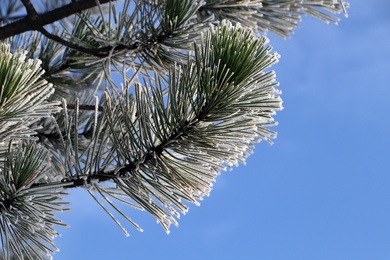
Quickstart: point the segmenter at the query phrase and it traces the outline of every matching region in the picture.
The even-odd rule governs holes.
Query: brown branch
[[[43,34],[46,37],[67,47],[76,50],[80,52],[86,53],[94,55],[96,51],[93,49],[86,48],[73,43],[66,40],[60,37],[49,32],[45,29],[42,26],[41,28],[37,28],[37,30]],[[23,4],[24,5],[28,15],[33,21],[35,21],[40,18],[39,17],[39,16],[33,5],[30,0],[21,0]]]
[[[96,108],[95,105],[79,105],[79,110],[91,111],[95,111]],[[72,109],[72,110],[76,109],[76,105],[74,104],[67,104],[67,109]],[[99,112],[103,112],[104,110],[105,109],[101,106],[98,106],[97,109]],[[58,105],[61,106],[63,105]]]
[[[33,5],[30,0],[21,0],[21,1],[25,7],[26,10],[29,16],[34,20],[35,17],[39,15],[38,14],[35,9]]]
[[[192,122],[185,121],[186,124],[178,129],[173,130],[170,137],[159,145],[152,147],[140,158],[124,165],[118,167],[112,170],[108,170],[100,169],[92,174],[88,175],[87,180],[77,178],[71,180],[65,177],[62,181],[70,184],[63,187],[66,188],[74,188],[84,186],[86,182],[88,184],[95,180],[99,182],[112,181],[116,181],[122,178],[127,178],[137,172],[139,168],[143,165],[149,164],[154,160],[155,156],[160,157],[167,148],[172,142],[176,142],[180,140],[190,133],[197,125],[201,121],[199,118],[195,118]]]
[[[97,55],[98,49],[94,49],[86,48],[81,46],[65,40],[65,39],[53,34],[52,34],[45,29],[43,28],[38,29],[38,31],[42,33],[45,37],[63,45],[67,47],[83,53],[91,54],[92,55],[99,56],[100,58],[100,55]]]
[[[123,165],[118,166],[114,169],[106,170],[104,167],[88,175],[87,176],[86,180],[78,176],[64,177],[60,182],[68,184],[62,187],[64,188],[73,188],[82,187],[86,184],[90,184],[94,181],[100,182],[111,181],[117,181],[123,178],[127,178],[135,174],[142,166],[153,163],[156,156],[158,157],[163,156],[164,151],[166,151],[172,143],[180,142],[184,138],[190,134],[199,124],[205,117],[200,115],[189,121],[185,121],[183,126],[172,130],[171,134],[166,140],[162,141],[159,145],[149,148],[141,157]],[[32,184],[32,187],[43,185],[38,183],[36,184]],[[71,108],[68,106],[75,106],[73,105],[67,105],[67,108]]]
[[[61,44],[64,46],[82,53],[89,54],[101,58],[118,53],[125,50],[133,51],[139,49],[140,45],[138,42],[131,44],[119,44],[115,46],[106,46],[95,48],[90,48],[78,45],[59,36],[51,33],[42,27],[71,15],[75,14],[93,7],[97,6],[97,0],[89,0],[75,1],[69,4],[48,12],[42,14],[38,14],[30,0],[21,0],[27,12],[27,16],[19,20],[1,27],[0,28],[0,40],[28,31],[34,30],[38,31],[51,40]],[[161,35],[155,35],[146,41],[147,42],[156,40],[161,44],[166,38],[165,34]],[[69,68],[70,64],[67,63],[60,67],[59,71]],[[100,4],[104,4],[114,0],[100,0]]]
[[[150,148],[146,151],[144,155],[137,159],[124,165],[122,165],[110,170],[100,169],[92,173],[87,176],[86,180],[77,176],[65,177],[60,182],[68,184],[62,187],[64,188],[73,188],[82,187],[86,184],[90,184],[94,181],[100,182],[111,181],[117,181],[122,178],[127,178],[137,172],[139,168],[143,166],[151,163],[155,160],[155,156],[160,157],[170,144],[179,141],[186,136],[195,128],[201,120],[199,118],[195,118],[194,120],[190,122],[186,121],[184,125],[181,127],[172,131],[171,135],[164,141],[159,145]],[[32,184],[32,187],[42,185],[41,183]]]
[[[4,26],[0,27],[0,40],[2,40],[16,35],[22,33],[29,31],[38,30],[44,26],[55,22],[67,17],[83,11],[94,7],[98,5],[98,0],[83,0],[79,1],[73,1],[69,4],[36,16],[32,16],[29,14],[23,18],[14,22],[8,24]],[[115,0],[100,0],[100,4],[104,4]],[[29,0],[24,0],[23,2],[27,10]],[[32,9],[28,7],[30,10]]]

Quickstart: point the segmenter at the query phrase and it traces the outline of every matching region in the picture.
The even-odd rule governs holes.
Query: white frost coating
[[[35,188],[30,188],[31,185],[25,185],[25,183],[35,183],[43,178],[39,174],[35,174],[43,171],[39,162],[46,162],[44,157],[46,150],[38,145],[34,145],[34,143],[29,143],[24,146],[19,147],[14,150],[9,151],[9,156],[4,164],[0,163],[0,202],[11,199],[9,206],[1,202],[0,225],[4,226],[6,223],[10,223],[8,232],[0,229],[0,237],[1,243],[6,246],[3,250],[14,254],[17,259],[22,258],[20,251],[9,245],[13,244],[18,245],[17,241],[26,241],[37,250],[42,249],[40,253],[47,254],[57,249],[51,241],[58,233],[54,231],[53,226],[61,222],[54,218],[55,213],[60,212],[64,204],[59,202],[60,198],[55,191],[55,187],[48,185],[42,185]],[[28,170],[32,172],[27,181],[21,183],[16,181],[23,170],[23,167],[35,167]],[[10,170],[4,172],[2,169],[6,164]],[[21,169],[21,172],[11,172],[12,169]]]
[[[22,137],[26,139],[35,134],[36,129],[29,127],[43,117],[50,116],[51,113],[58,111],[57,102],[46,102],[47,98],[55,91],[52,85],[45,81],[39,78],[45,72],[39,67],[42,63],[39,59],[26,59],[27,51],[17,51],[14,53],[10,53],[10,45],[6,44],[0,44],[0,61],[3,63],[0,69],[0,73],[7,76],[0,79],[0,84],[4,93],[14,93],[10,96],[0,95],[2,106],[0,109],[0,114],[5,118],[0,117],[0,139],[7,143],[12,139]],[[13,115],[8,117],[9,110]]]

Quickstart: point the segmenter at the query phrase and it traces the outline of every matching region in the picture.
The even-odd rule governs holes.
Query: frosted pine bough
[[[52,113],[59,111],[58,102],[47,102],[47,100],[54,92],[53,86],[39,77],[43,74],[39,60],[26,59],[26,52],[18,52],[11,54],[9,45],[0,44],[0,84],[1,88],[0,97],[0,192],[0,238],[4,260],[12,257],[25,255],[31,259],[39,255],[30,252],[37,251],[34,247],[44,254],[49,255],[56,249],[53,240],[58,234],[54,229],[54,225],[64,225],[53,216],[57,212],[61,212],[65,203],[61,202],[62,197],[65,193],[57,188],[55,184],[47,185],[45,179],[49,179],[46,174],[49,169],[48,162],[49,151],[29,140],[38,127],[33,125],[43,117],[48,117]]]
[[[232,0],[206,0],[204,4],[199,9],[199,13],[201,17],[215,16],[216,19],[221,20],[226,19],[234,22],[238,22],[245,26],[263,34],[270,31],[284,38],[288,37],[298,25],[302,17],[308,14],[313,16],[327,23],[337,23],[339,19],[331,14],[342,12],[347,16],[346,8],[349,7],[349,4],[340,0],[322,0],[318,1],[314,0],[244,0],[240,1]]]
[[[147,86],[134,84],[134,95],[129,94],[130,90],[125,87],[124,92],[117,95],[106,92],[104,97],[105,111],[96,124],[102,140],[106,140],[106,144],[111,150],[109,154],[102,154],[98,156],[108,162],[102,167],[98,161],[84,161],[87,166],[80,170],[80,175],[87,176],[86,185],[92,185],[91,194],[97,193],[103,197],[109,205],[120,211],[108,197],[116,199],[127,197],[135,201],[139,207],[155,216],[167,232],[171,224],[178,225],[174,217],[179,217],[179,212],[185,213],[187,208],[182,199],[196,204],[204,196],[209,194],[212,184],[220,170],[224,170],[244,161],[251,152],[250,147],[262,139],[269,141],[275,135],[265,127],[273,125],[272,115],[281,108],[281,100],[277,91],[273,72],[262,71],[277,61],[277,54],[269,54],[270,48],[265,46],[267,38],[257,38],[251,31],[240,26],[233,26],[228,22],[223,22],[220,26],[214,27],[202,37],[201,44],[195,46],[195,55],[184,64],[173,67],[169,72],[167,83],[157,78]],[[104,179],[110,179],[116,184],[115,188],[98,184]],[[88,176],[88,172],[96,168],[100,170]],[[95,158],[92,146],[89,158]]]
[[[0,44],[0,84],[1,88],[0,93],[0,149],[0,153],[2,156],[8,146],[8,142],[13,139],[23,139],[28,138],[35,133],[35,128],[31,126],[43,117],[47,117],[54,112],[59,111],[59,107],[54,107],[60,102],[48,102],[47,100],[54,92],[53,85],[44,80],[39,79],[43,72],[40,66],[41,62],[38,60],[26,59],[26,51],[10,53],[10,45]]]
[[[47,196],[46,200],[53,200],[54,206],[43,204],[44,212],[48,210],[61,211],[60,203],[56,201],[63,192],[60,188],[82,182],[94,198],[98,199],[97,194],[118,212],[123,214],[117,205],[111,201],[115,200],[148,211],[159,221],[168,233],[170,224],[178,225],[175,216],[179,218],[179,212],[185,213],[188,209],[183,200],[197,204],[202,197],[209,194],[212,184],[219,172],[244,161],[251,152],[251,146],[262,139],[269,141],[276,135],[265,127],[274,125],[272,115],[282,107],[273,72],[264,72],[265,69],[277,61],[278,55],[270,52],[270,47],[266,47],[267,39],[254,36],[253,32],[238,25],[233,26],[228,22],[224,22],[219,26],[213,27],[202,36],[201,44],[195,46],[195,56],[182,65],[178,64],[169,71],[168,84],[157,78],[149,87],[138,84],[124,88],[123,93],[113,94],[107,91],[104,96],[102,112],[95,110],[93,137],[100,140],[99,144],[88,145],[79,163],[71,159],[77,152],[77,143],[68,142],[70,135],[63,137],[63,147],[68,151],[64,161],[69,168],[66,182],[53,182],[41,185],[41,181],[36,181],[33,175],[42,172],[41,166],[48,155],[45,149],[31,142],[27,144],[18,143],[23,148],[17,152],[27,160],[38,160],[36,169],[25,172],[28,186],[21,184],[20,189],[27,189],[22,194],[32,193],[37,189]],[[21,167],[24,163],[11,156],[8,160],[2,163],[3,174],[9,178],[2,178],[4,193],[12,191],[10,197],[20,193],[17,187],[9,189],[13,182],[12,177],[16,178],[20,171],[15,171],[11,164]],[[13,231],[21,240],[27,231],[37,230],[36,223],[50,227],[54,224],[62,224],[56,219],[45,220],[46,214],[36,217],[35,221],[28,222],[30,211],[24,217],[21,209],[16,218],[23,224],[24,232]],[[18,254],[13,236],[3,231],[3,247],[11,250]],[[77,112],[71,115],[65,107],[61,112],[69,123],[65,132],[70,133],[71,122],[77,123]],[[7,204],[10,199],[3,197],[2,215],[8,216],[8,211],[13,212],[17,206]],[[38,149],[44,158],[39,159],[28,153],[23,155],[25,149]],[[51,240],[43,236],[31,241],[41,248],[40,239]],[[103,180],[110,181],[116,185],[104,185]],[[51,238],[57,234],[50,230],[47,235]],[[129,221],[140,229],[131,219],[126,216]],[[128,93],[134,87],[134,94]],[[101,147],[106,147],[109,151],[104,151]],[[28,207],[28,202],[20,207]],[[5,224],[11,221],[4,218]],[[33,200],[33,194],[27,200]],[[53,218],[54,212],[49,211]]]
[[[309,13],[326,21],[335,22],[336,19],[321,11],[339,12],[345,7],[341,1],[211,1],[168,0],[164,1],[135,1],[135,15],[127,15],[133,1],[124,1],[123,13],[117,13],[111,3],[108,17],[83,13],[77,16],[72,29],[65,28],[62,39],[78,44],[75,48],[66,48],[47,32],[43,32],[50,41],[34,33],[27,40],[24,35],[10,39],[12,54],[8,45],[1,45],[0,74],[2,91],[0,111],[0,165],[2,177],[0,181],[1,238],[4,258],[39,257],[52,254],[56,249],[52,239],[58,234],[52,227],[62,224],[54,214],[63,210],[65,205],[60,199],[68,188],[84,187],[127,235],[127,231],[116,218],[121,216],[140,230],[139,226],[122,211],[124,205],[147,211],[168,231],[171,224],[177,225],[177,218],[188,211],[188,202],[198,205],[200,200],[211,191],[212,185],[220,171],[230,169],[249,156],[255,143],[263,140],[270,142],[277,135],[269,127],[275,125],[273,118],[276,111],[282,108],[274,73],[268,68],[278,60],[277,53],[272,53],[265,37],[258,37],[254,33],[270,30],[286,38],[296,26],[302,14]],[[81,71],[82,79],[97,87],[105,85],[104,91],[81,91],[72,86],[82,82],[73,79],[77,71]],[[120,88],[112,79],[112,71],[119,72],[123,79]],[[98,5],[100,14],[108,10]],[[40,58],[26,61],[25,56]],[[13,51],[21,47],[28,52]],[[8,69],[16,64],[15,69]]]

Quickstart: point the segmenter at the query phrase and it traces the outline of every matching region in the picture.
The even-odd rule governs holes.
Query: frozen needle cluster
[[[56,250],[53,240],[58,234],[53,227],[64,224],[55,217],[67,204],[61,201],[67,189],[84,188],[128,236],[127,230],[118,222],[118,216],[142,231],[123,208],[126,205],[150,213],[168,233],[171,225],[178,225],[177,218],[188,211],[189,203],[198,205],[204,196],[209,195],[214,181],[220,172],[244,162],[252,152],[254,144],[262,140],[271,143],[276,134],[269,127],[276,125],[273,116],[283,107],[275,74],[270,68],[280,58],[272,51],[264,32],[270,31],[284,37],[289,36],[304,14],[309,14],[325,21],[337,23],[334,13],[345,12],[347,4],[340,0],[277,0],[205,0],[201,1],[185,0],[121,0],[48,1],[10,0],[0,5],[0,238],[4,259],[39,259],[51,256]]]

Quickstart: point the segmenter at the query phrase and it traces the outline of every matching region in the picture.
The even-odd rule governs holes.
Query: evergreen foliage
[[[340,0],[241,0],[207,0],[203,1],[181,0],[131,0],[113,1],[106,0],[52,1],[8,0],[0,5],[0,237],[4,259],[20,258],[37,259],[51,256],[57,249],[52,241],[58,234],[53,227],[62,224],[56,214],[67,209],[62,199],[69,188],[85,188],[127,235],[127,231],[116,219],[121,216],[138,229],[143,230],[122,211],[123,205],[150,212],[168,233],[171,224],[177,225],[177,218],[188,211],[188,202],[196,204],[211,191],[212,185],[219,173],[241,163],[251,154],[254,144],[262,140],[271,143],[276,134],[268,128],[275,125],[274,114],[283,107],[274,72],[269,69],[278,59],[278,55],[272,51],[264,32],[270,31],[284,37],[289,36],[304,14],[309,14],[327,22],[338,22],[332,13],[345,12],[347,5]]]

